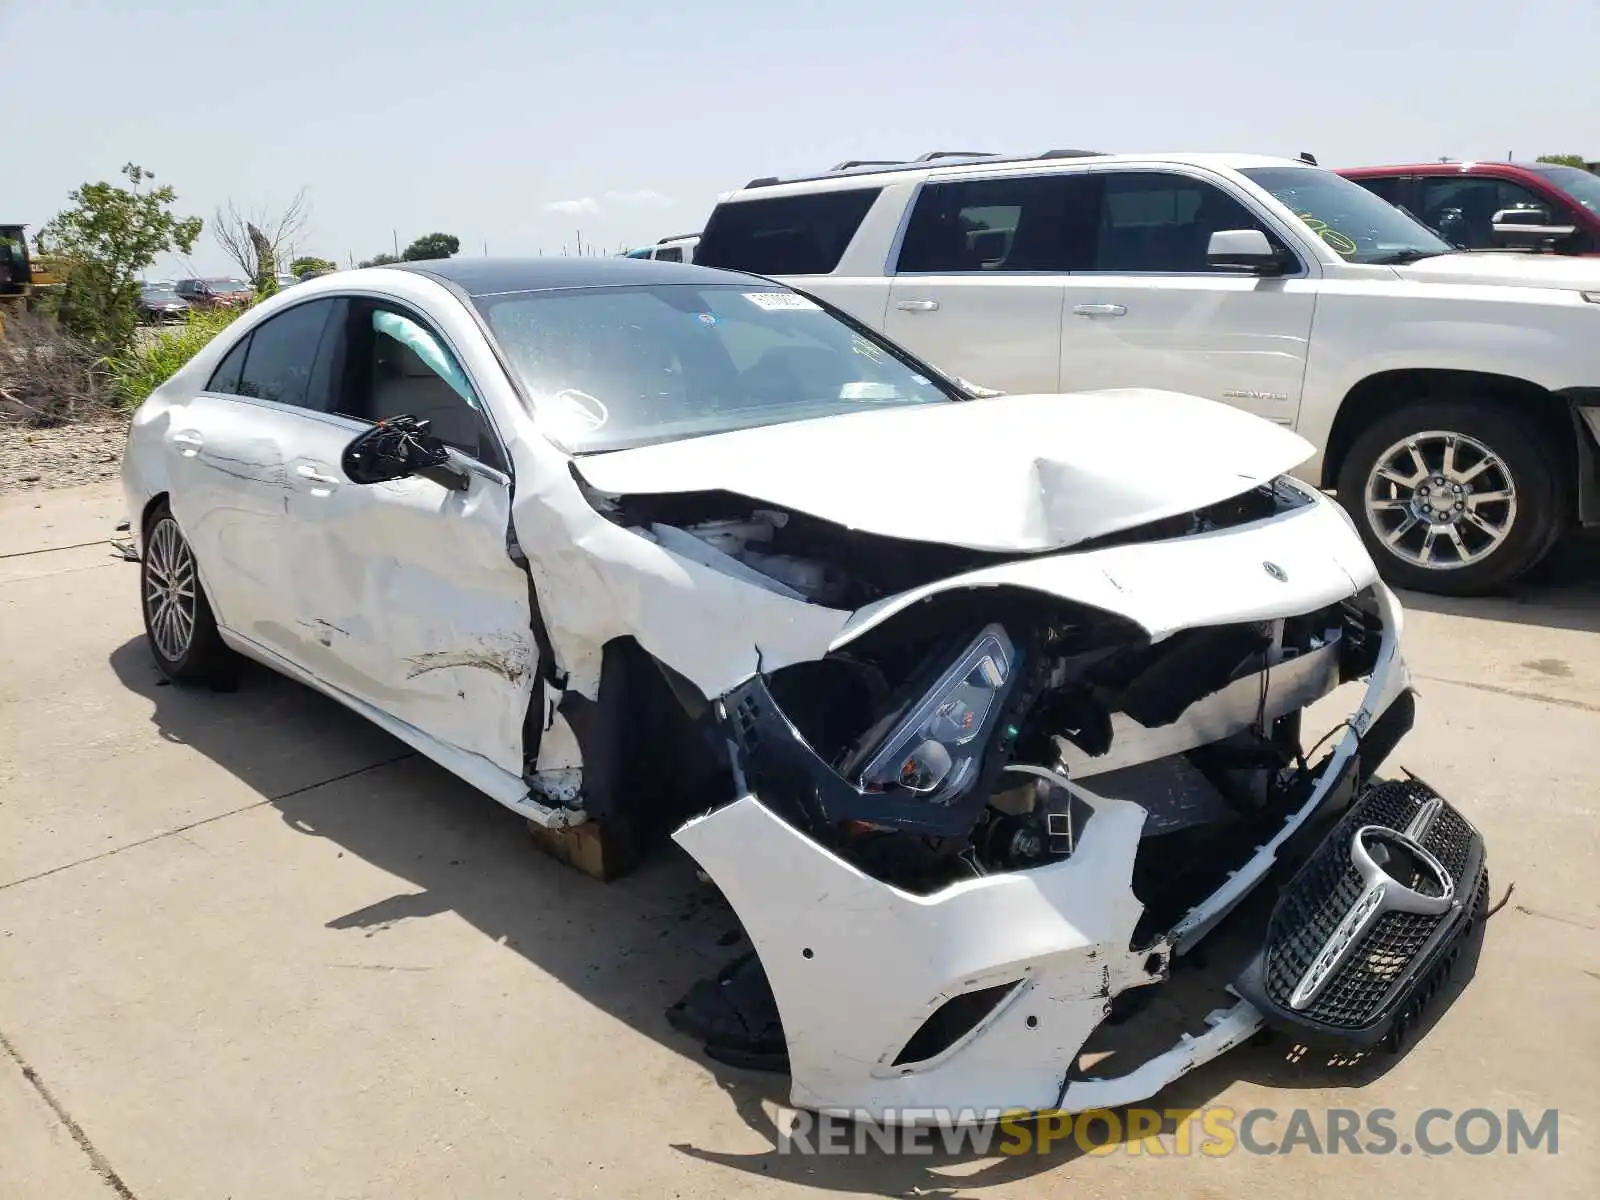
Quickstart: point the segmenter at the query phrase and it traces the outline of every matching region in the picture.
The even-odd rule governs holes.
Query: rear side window
[[[951,273],[999,271],[1069,271],[1083,255],[1083,221],[1067,219],[1066,196],[1083,182],[1076,177],[1057,175],[929,183],[919,191],[898,260],[897,271]]]
[[[682,262],[683,256],[681,247],[667,247],[656,250],[654,257],[659,261]]]
[[[319,300],[295,306],[267,320],[253,330],[236,390],[238,394],[326,412],[328,399],[325,389],[311,390],[310,385],[324,329],[333,306],[332,300]]]
[[[237,394],[243,363],[249,347],[250,336],[246,335],[226,355],[214,371],[208,382],[206,390],[226,394]]]
[[[869,188],[724,203],[716,208],[695,252],[696,264],[768,275],[800,275],[825,274],[834,270],[881,188]]]
[[[1359,178],[1352,180],[1371,193],[1392,204],[1397,204],[1399,200],[1401,178],[1392,177],[1377,177]]]

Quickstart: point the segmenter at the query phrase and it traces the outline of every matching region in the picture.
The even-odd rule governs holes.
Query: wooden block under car
[[[636,863],[634,840],[621,822],[608,821],[603,823],[591,820],[575,826],[556,829],[544,827],[530,820],[528,824],[533,843],[547,854],[575,868],[587,876],[602,882],[610,882],[629,872]]]

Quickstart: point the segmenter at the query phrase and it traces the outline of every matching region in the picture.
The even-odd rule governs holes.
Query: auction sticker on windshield
[[[821,307],[810,299],[795,293],[766,291],[767,292],[744,293],[745,298],[753,304],[765,311],[817,311]]]

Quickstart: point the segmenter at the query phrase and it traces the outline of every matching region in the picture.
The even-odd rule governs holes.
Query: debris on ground
[[[115,479],[119,475],[129,421],[122,415],[110,415],[87,421],[43,429],[0,423],[0,495],[37,489],[69,487]]]

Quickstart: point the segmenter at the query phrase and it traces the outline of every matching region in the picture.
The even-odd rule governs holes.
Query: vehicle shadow
[[[697,1045],[669,1027],[664,1011],[698,980],[718,970],[747,946],[736,918],[714,890],[697,879],[692,861],[671,843],[654,851],[635,873],[610,884],[598,883],[535,851],[522,820],[332,701],[261,667],[246,666],[236,690],[226,694],[164,685],[157,674],[142,638],[115,649],[109,663],[124,686],[149,700],[160,736],[192,747],[262,795],[298,834],[321,838],[406,882],[392,897],[327,920],[326,927],[378,933],[394,923],[452,913],[609,1015],[712,1071],[734,1111],[767,1147],[750,1154],[676,1142],[674,1151],[766,1179],[855,1194],[943,1195],[1025,1178],[1080,1156],[1085,1149],[1069,1137],[1044,1152],[1000,1155],[971,1147],[915,1155],[885,1151],[868,1139],[863,1153],[834,1157],[786,1152],[787,1076],[734,1069],[705,1059]],[[1339,1065],[1316,1064],[1281,1041],[1243,1046],[1193,1072],[1147,1103],[1153,1109],[1201,1109],[1238,1079],[1291,1090],[1358,1086],[1381,1076],[1404,1056],[1385,1055]],[[273,763],[306,751],[308,737],[332,744],[357,737],[370,750],[371,769],[277,795],[271,793]],[[1468,961],[1449,986],[1459,990],[1474,969]],[[1125,1139],[1129,1122],[1119,1116],[1117,1128]],[[1162,1130],[1173,1134],[1178,1122],[1167,1118]]]
[[[1499,595],[1469,598],[1446,597],[1406,591],[1399,594],[1405,608],[1438,614],[1590,632],[1600,632],[1600,536],[1585,534],[1567,537],[1543,562]]]

